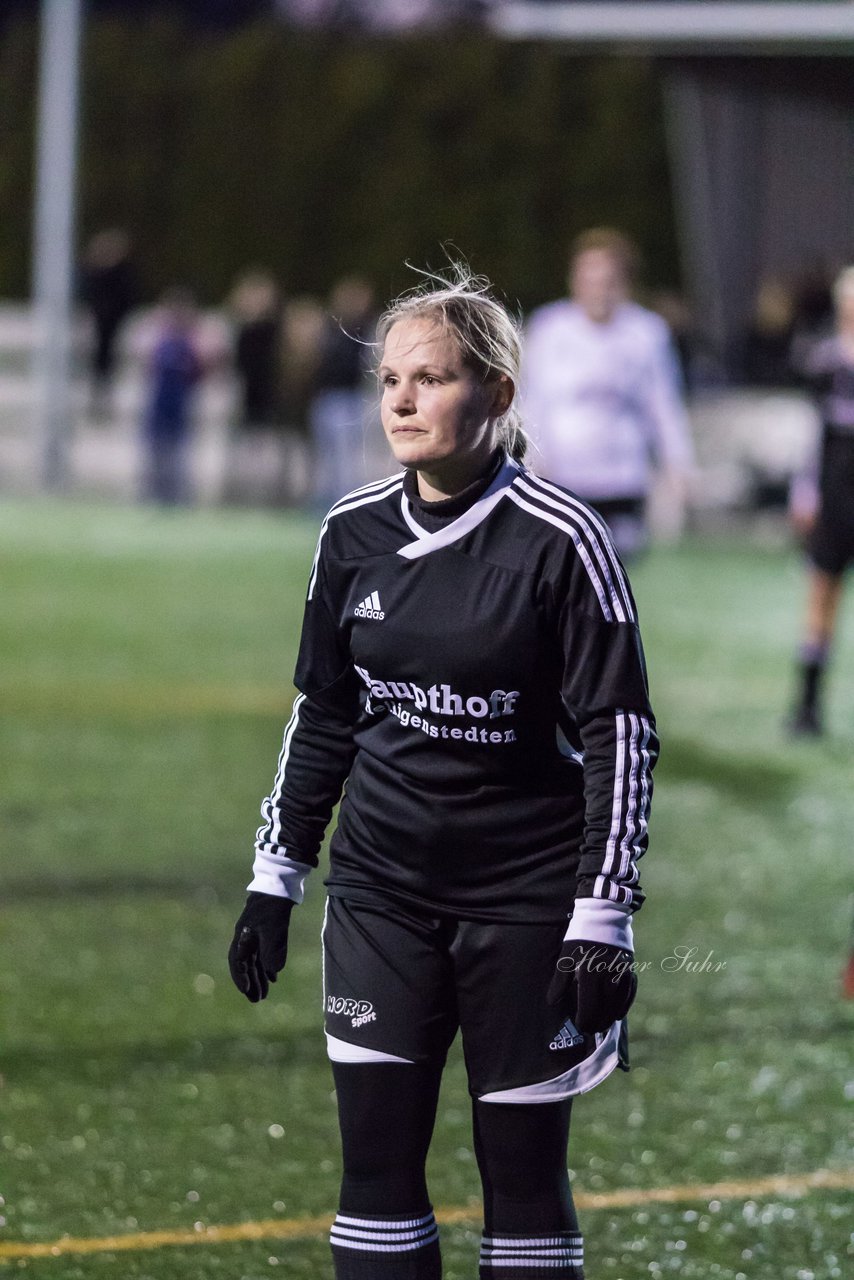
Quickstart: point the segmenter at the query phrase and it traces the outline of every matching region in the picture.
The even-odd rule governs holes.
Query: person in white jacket
[[[570,296],[534,310],[526,327],[523,373],[524,412],[535,447],[532,463],[536,469],[591,503],[607,521],[620,554],[628,558],[644,548],[647,539],[646,504],[657,469],[665,474],[672,500],[683,508],[693,463],[693,450],[677,360],[668,328],[662,318],[631,300],[630,292],[637,254],[629,240],[617,230],[601,228],[584,232],[573,244],[569,273]]]

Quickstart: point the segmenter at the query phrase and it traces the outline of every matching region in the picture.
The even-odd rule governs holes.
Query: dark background
[[[652,61],[641,57],[572,56],[555,44],[503,42],[470,22],[393,36],[286,25],[259,0],[177,0],[169,5],[134,0],[94,0],[89,6],[83,49],[78,242],[102,226],[121,225],[131,232],[147,297],[176,281],[187,282],[205,303],[219,301],[239,271],[256,262],[273,270],[288,292],[322,292],[345,271],[366,271],[384,297],[408,281],[404,260],[439,266],[448,240],[526,309],[562,291],[567,245],[578,229],[602,221],[624,227],[643,247],[647,279],[656,285],[677,283],[678,268],[661,96]],[[0,297],[26,297],[30,287],[34,91],[38,28],[37,5],[7,5],[0,42]]]

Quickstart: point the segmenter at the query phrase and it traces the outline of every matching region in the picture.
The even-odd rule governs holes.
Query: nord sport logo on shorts
[[[330,995],[326,1000],[326,1009],[329,1014],[349,1017],[354,1028],[369,1022],[376,1021],[376,1015],[372,1003],[364,1000],[358,1000],[354,998],[343,998]]]

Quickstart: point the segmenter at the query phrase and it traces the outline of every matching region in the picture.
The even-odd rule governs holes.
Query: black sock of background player
[[[438,1234],[426,1186],[425,1165],[435,1117],[442,1068],[413,1064],[387,1063],[356,1064],[333,1063],[342,1141],[343,1171],[339,1207],[330,1237],[336,1280],[439,1280],[441,1269]]]
[[[813,720],[818,720],[820,693],[828,657],[828,649],[827,645],[810,644],[804,646],[799,656],[800,698],[798,709],[801,714]]]
[[[812,663],[803,665],[802,672],[802,706],[814,711],[817,709],[821,679],[824,672],[824,664]]]

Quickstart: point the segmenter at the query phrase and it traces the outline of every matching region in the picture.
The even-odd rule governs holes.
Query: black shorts
[[[820,511],[813,529],[807,541],[807,552],[811,561],[817,569],[830,576],[835,577],[841,576],[854,560],[854,523],[849,510],[842,513],[829,509],[825,504]]]
[[[604,1034],[583,1036],[545,1000],[565,930],[564,924],[488,923],[426,915],[386,899],[370,905],[334,898],[328,899],[323,931],[325,1026],[332,1061],[442,1063],[459,1028],[471,1094],[481,1100],[514,1103],[551,1102],[590,1090],[624,1060],[625,1039],[622,1024],[616,1023]]]

